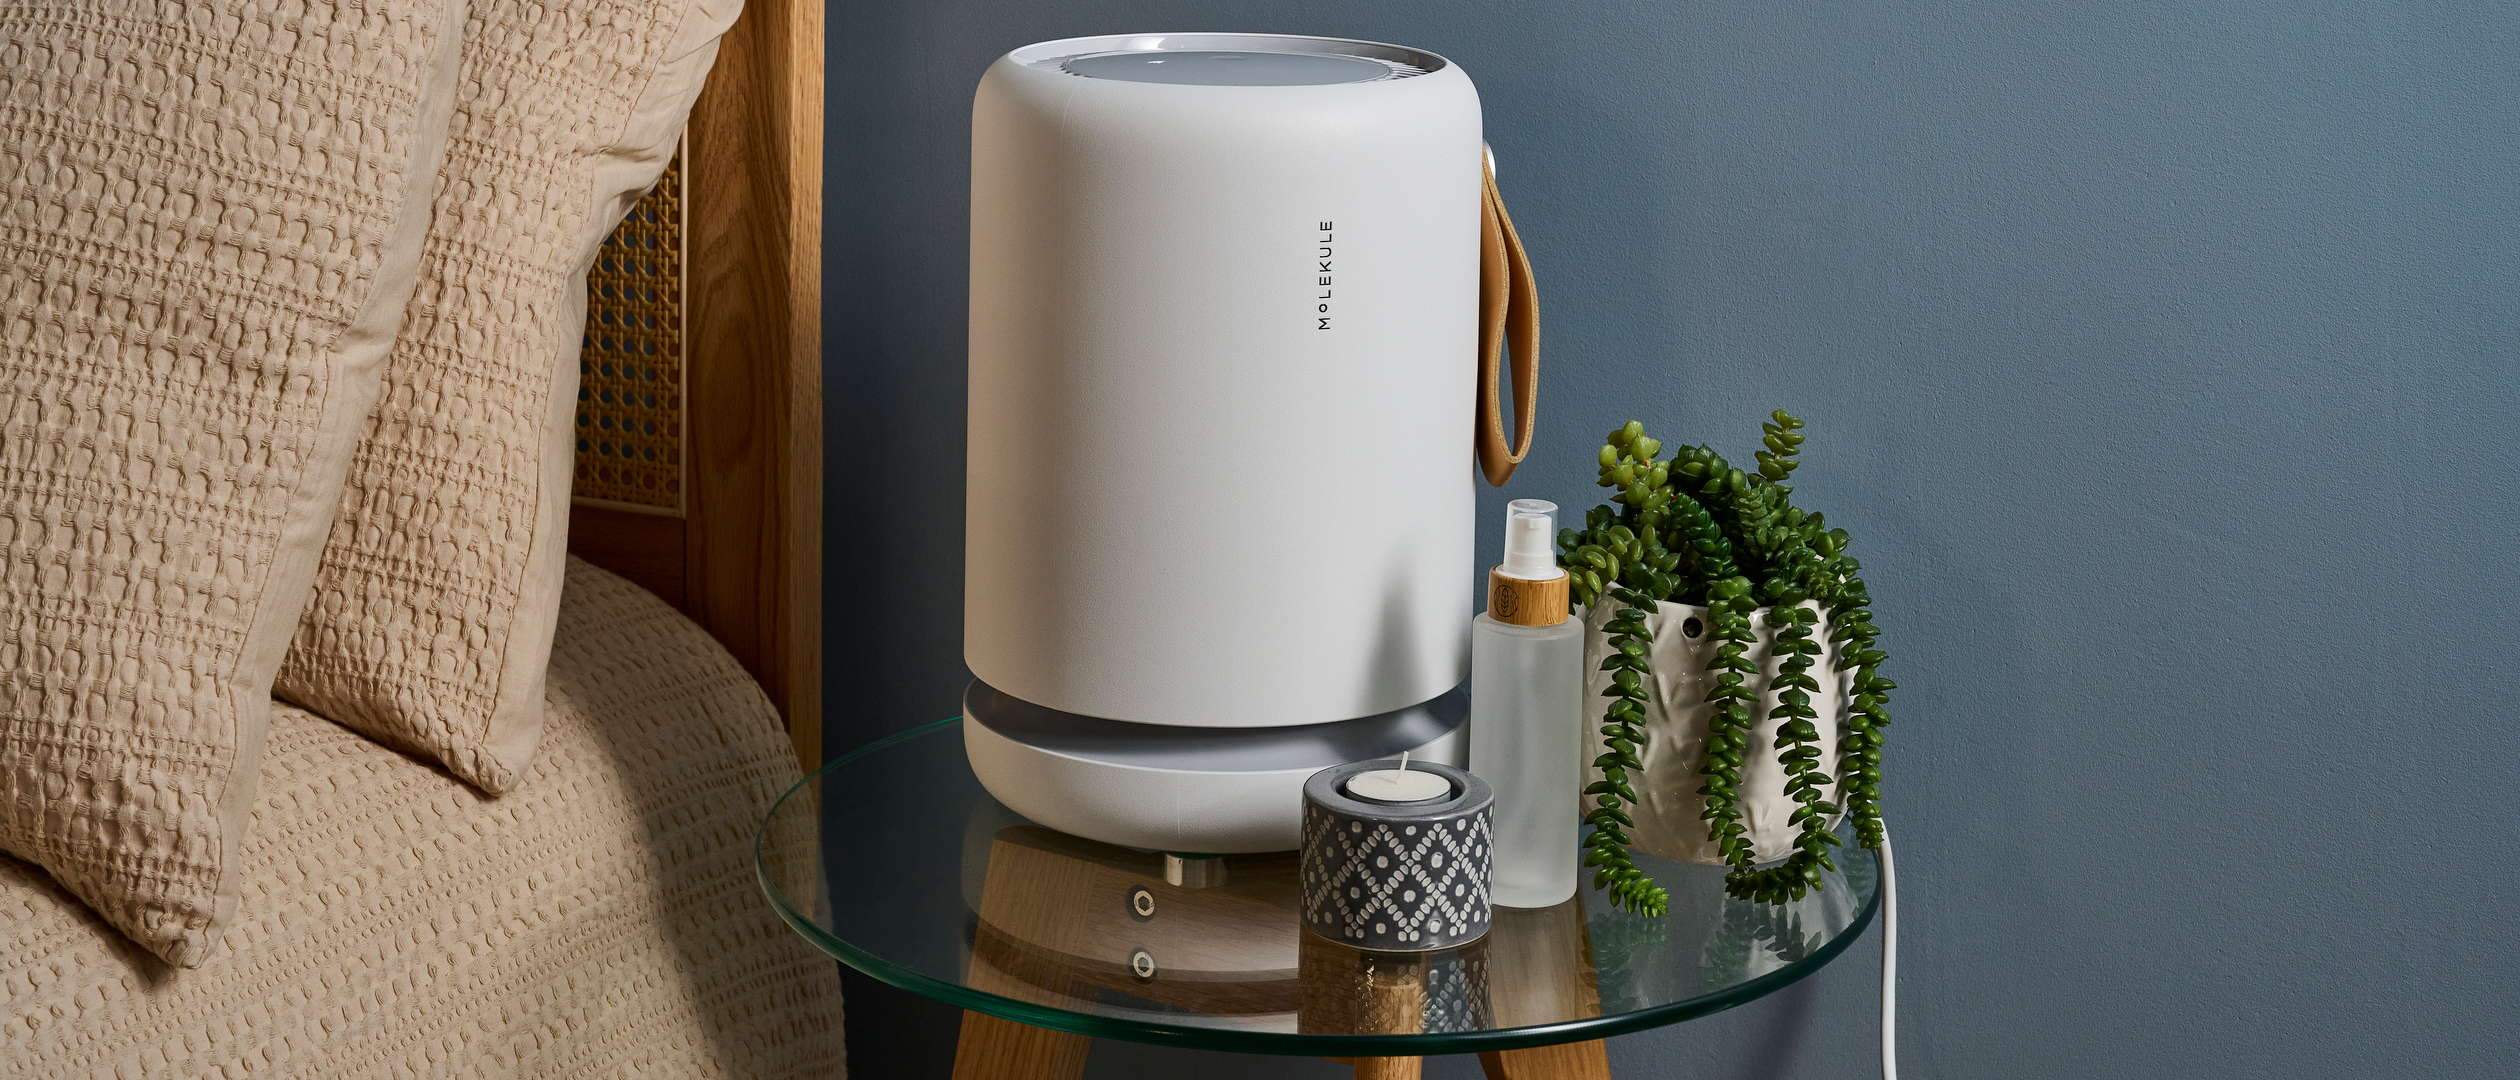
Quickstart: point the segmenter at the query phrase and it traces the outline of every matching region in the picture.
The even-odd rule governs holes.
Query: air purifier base
[[[1023,701],[975,680],[965,691],[963,731],[970,764],[983,785],[1002,805],[1041,825],[1101,842],[1160,851],[1229,854],[1291,850],[1299,844],[1305,778],[1326,767],[1401,755],[1458,766],[1466,762],[1468,702],[1466,686],[1393,712],[1338,722],[1286,727],[1233,729],[1177,727],[1078,716]]]

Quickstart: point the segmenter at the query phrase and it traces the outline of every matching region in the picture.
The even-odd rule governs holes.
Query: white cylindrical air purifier
[[[1026,46],[996,61],[979,84],[973,112],[966,589],[966,742],[976,774],[1002,803],[1044,825],[1108,842],[1194,853],[1295,848],[1303,778],[1323,767],[1406,752],[1459,765],[1473,574],[1473,474],[1465,455],[1478,380],[1482,181],[1481,112],[1470,78],[1441,56],[1386,44],[1275,35],[1168,34],[1073,39]]]

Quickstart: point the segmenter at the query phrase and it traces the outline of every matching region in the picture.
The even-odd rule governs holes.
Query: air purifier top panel
[[[1113,53],[1074,58],[1063,63],[1060,69],[1077,76],[1137,82],[1195,85],[1246,86],[1324,85],[1374,81],[1395,77],[1394,69],[1380,62],[1354,57],[1290,53],[1207,51]]]
[[[1327,85],[1405,79],[1449,67],[1443,57],[1420,50],[1382,43],[1300,36],[1232,33],[1122,35],[1058,40],[1027,46],[1008,54],[1015,63],[1084,77],[1120,81],[1185,85],[1248,86]]]

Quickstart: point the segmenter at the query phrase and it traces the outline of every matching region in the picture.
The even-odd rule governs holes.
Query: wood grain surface
[[[1478,1056],[1487,1080],[1611,1080],[1605,1044],[1599,1039],[1581,1042],[1498,1052],[1483,1052]]]
[[[726,37],[686,129],[685,337],[686,512],[678,519],[587,507],[572,508],[571,550],[666,597],[720,641],[759,682],[786,719],[802,767],[821,765],[821,530],[822,474],[820,311],[823,6],[810,0],[751,0]]]
[[[1092,1040],[1087,1036],[1039,1028],[968,1010],[963,1015],[952,1076],[954,1080],[1077,1080],[1082,1074]]]
[[[678,516],[583,505],[571,506],[568,545],[571,552],[646,589],[678,608],[683,607],[686,586],[684,564],[685,520]]]

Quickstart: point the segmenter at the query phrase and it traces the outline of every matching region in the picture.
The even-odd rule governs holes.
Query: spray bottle
[[[1527,908],[1551,907],[1572,897],[1576,889],[1583,772],[1582,624],[1569,618],[1569,579],[1552,552],[1555,504],[1537,500],[1515,500],[1508,505],[1504,563],[1491,570],[1487,610],[1473,621],[1469,768],[1495,790],[1493,896],[1496,905]]]

